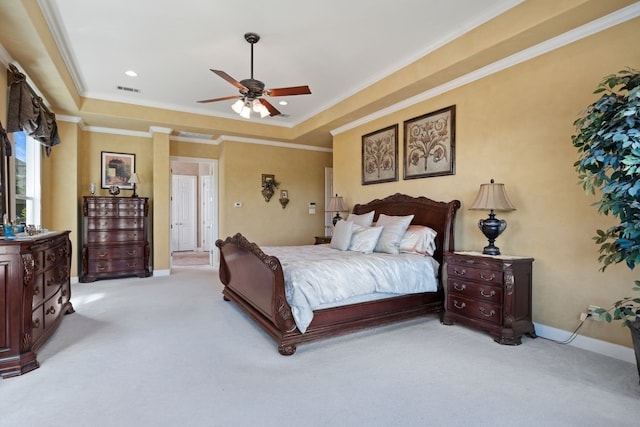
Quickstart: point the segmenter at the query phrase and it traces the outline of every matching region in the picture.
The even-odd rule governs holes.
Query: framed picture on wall
[[[133,184],[128,182],[133,172],[135,172],[135,154],[107,152],[103,151],[101,154],[101,188],[108,188],[111,186],[115,185],[122,189],[133,189]]]
[[[398,180],[398,143],[397,139],[398,131],[398,125],[396,124],[362,136],[362,185],[396,181]]]
[[[455,105],[454,105],[417,117],[413,118],[404,122],[404,160],[403,179],[409,179],[455,174]]]

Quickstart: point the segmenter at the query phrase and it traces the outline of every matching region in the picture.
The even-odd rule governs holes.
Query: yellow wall
[[[207,159],[217,159],[219,156],[219,146],[212,143],[197,143],[178,141],[170,141],[170,155],[173,157],[187,157]]]
[[[517,210],[496,215],[508,221],[508,228],[496,241],[502,253],[534,257],[533,317],[535,322],[569,331],[577,325],[580,313],[590,304],[608,307],[612,301],[629,294],[635,275],[622,265],[610,267],[605,274],[599,272],[597,247],[592,240],[596,229],[607,227],[611,220],[597,214],[591,205],[596,198],[586,196],[578,184],[573,165],[578,155],[571,142],[574,121],[581,110],[596,98],[592,93],[601,77],[628,66],[640,68],[640,46],[622,41],[637,39],[640,28],[640,18],[624,24],[418,104],[334,137],[334,187],[350,205],[397,192],[427,196],[439,200],[459,199],[462,203],[456,225],[456,247],[460,250],[481,250],[487,242],[476,226],[478,219],[487,217],[486,212],[468,210],[481,184],[492,178],[505,184],[508,193]],[[400,158],[403,151],[403,121],[454,104],[457,110],[456,139],[456,175],[364,186],[360,184],[360,169],[352,167],[361,157],[361,135],[396,123],[400,124]],[[605,340],[630,345],[629,331],[617,324],[609,325],[603,322],[588,322],[580,331],[586,335]]]
[[[226,141],[223,146],[220,162],[221,177],[220,184],[220,236],[224,237],[240,232],[250,240],[262,245],[287,245],[312,244],[315,235],[324,235],[324,168],[332,165],[332,154],[326,152],[296,149]],[[267,204],[261,193],[261,174],[272,174],[280,185],[277,192]],[[278,200],[280,190],[288,190],[290,202],[284,210]],[[316,203],[316,215],[308,214],[308,205],[311,201]],[[236,200],[244,205],[240,208],[233,207]]]

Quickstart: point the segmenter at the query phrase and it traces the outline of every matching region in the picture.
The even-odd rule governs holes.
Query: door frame
[[[219,174],[218,159],[179,156],[170,156],[169,160],[170,170],[170,176],[173,175],[171,171],[171,162],[175,161],[202,164],[208,164],[210,169],[208,175],[213,175],[213,185],[216,190],[212,209],[215,217],[213,223],[211,240],[215,242],[218,238],[220,214],[219,213]],[[210,251],[210,265],[218,269],[219,261],[219,257],[214,245],[214,247]],[[200,218],[201,209],[199,203],[197,203],[197,217]],[[171,245],[169,245],[169,259],[171,259]],[[199,179],[200,175],[198,175],[198,183]]]

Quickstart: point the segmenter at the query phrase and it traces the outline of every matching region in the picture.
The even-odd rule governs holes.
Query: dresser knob
[[[453,286],[455,290],[462,291],[466,289],[466,285],[464,284],[461,285],[456,282],[454,282],[454,286]]]
[[[33,327],[35,329],[40,328],[40,318],[38,318],[33,321],[32,322],[32,329]]]
[[[459,309],[463,309],[467,306],[466,305],[464,302],[460,304],[457,300],[454,300],[453,304],[455,308]]]
[[[456,267],[454,267],[454,273],[458,275],[463,276],[466,274],[466,270],[464,269],[460,269]]]
[[[484,307],[480,307],[479,310],[485,317],[491,317],[495,315],[495,311],[493,309],[487,314],[485,311]]]
[[[493,290],[488,294],[486,294],[484,289],[482,289],[481,288],[480,293],[483,297],[485,297],[489,298],[495,296],[495,291]]]
[[[495,279],[495,275],[496,274],[492,273],[489,275],[487,275],[483,272],[481,272],[480,275],[481,278],[486,281],[491,281]]]
[[[54,306],[52,306],[47,309],[45,314],[47,315],[51,314],[55,314],[56,312],[56,310]]]

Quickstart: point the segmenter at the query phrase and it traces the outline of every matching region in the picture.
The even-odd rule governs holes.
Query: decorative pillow
[[[375,252],[380,252],[394,254],[399,253],[400,242],[410,223],[414,217],[414,215],[402,216],[388,216],[380,213],[377,223],[377,226],[382,226],[383,230],[375,248]]]
[[[399,250],[402,253],[414,253],[432,256],[436,248],[435,239],[437,232],[429,227],[418,225],[410,225],[401,240]]]
[[[347,221],[352,222],[361,226],[367,227],[371,226],[376,211],[372,211],[364,214],[349,214]]]
[[[383,227],[364,227],[354,223],[353,226],[353,232],[348,250],[365,253],[372,253],[375,248],[379,238],[383,230]]]
[[[338,221],[334,227],[332,238],[330,243],[330,247],[336,249],[343,251],[346,251],[349,247],[351,241],[353,225],[355,225],[351,222],[343,221]]]

